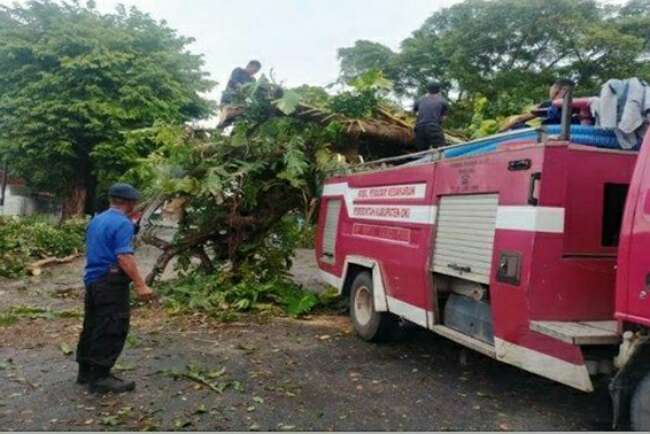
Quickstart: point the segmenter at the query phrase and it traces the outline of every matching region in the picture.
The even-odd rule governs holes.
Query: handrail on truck
[[[412,160],[430,155],[432,156],[431,160],[426,160],[421,163],[424,164],[441,159],[443,152],[454,149],[477,143],[487,139],[485,137],[461,143],[397,156],[384,158],[361,163],[348,167],[336,169],[333,173],[336,174],[347,172],[351,170],[357,170],[368,167],[383,164],[399,162],[405,160]],[[557,137],[557,140],[566,141],[570,141],[571,135],[571,122],[572,110],[570,109],[573,98],[573,87],[569,86],[562,102],[562,114],[560,128],[560,133]],[[518,129],[515,133],[520,133],[528,131],[538,131],[538,143],[543,142],[546,137],[543,127],[536,128]],[[507,137],[513,134],[513,130],[489,136],[490,139],[497,139],[501,137]]]

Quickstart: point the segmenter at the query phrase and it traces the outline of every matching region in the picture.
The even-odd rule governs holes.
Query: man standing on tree
[[[113,392],[118,393],[134,390],[135,385],[134,381],[124,381],[112,375],[111,370],[122,350],[128,333],[130,313],[129,304],[129,284],[133,282],[138,298],[143,301],[149,301],[155,299],[155,294],[144,281],[138,269],[132,244],[135,229],[130,217],[140,196],[139,192],[129,184],[117,183],[109,188],[110,208],[92,219],[86,232],[86,255],[87,259],[84,277],[85,291],[84,322],[77,349],[77,361],[79,365],[78,384],[88,384],[90,392],[101,393]]]
[[[261,70],[261,63],[256,60],[250,60],[245,68],[238,67],[233,70],[222,96],[221,103],[222,105],[231,104],[234,97],[242,86],[255,80],[254,76]]]
[[[442,124],[446,117],[448,112],[448,104],[444,97],[440,94],[441,88],[440,84],[436,82],[432,82],[427,85],[428,94],[416,101],[414,105],[414,111],[417,115],[415,130],[415,147],[419,151],[440,147],[446,145]]]
[[[539,104],[526,113],[510,117],[501,128],[498,132],[503,132],[511,130],[531,127],[527,123],[538,118],[540,125],[560,124],[562,111],[560,107],[553,106],[553,102],[558,99],[563,99],[569,90],[576,85],[571,79],[558,79],[549,87],[549,99]]]

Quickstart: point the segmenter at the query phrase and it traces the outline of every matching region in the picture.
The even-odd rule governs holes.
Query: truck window
[[[602,233],[601,242],[604,247],[614,247],[618,245],[626,198],[629,187],[628,184],[605,183],[604,188],[602,227]]]

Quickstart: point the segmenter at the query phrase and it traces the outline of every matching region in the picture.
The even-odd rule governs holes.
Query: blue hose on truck
[[[527,129],[517,130],[507,133],[476,140],[454,148],[443,151],[444,158],[452,158],[456,157],[478,155],[496,151],[499,145],[507,142],[525,140],[536,140],[537,136],[537,129]],[[585,125],[571,125],[571,142],[573,143],[601,148],[612,149],[622,149],[613,130],[607,130]],[[560,133],[560,125],[549,125],[544,127],[547,134],[552,135],[556,135]],[[633,149],[638,151],[640,144]]]

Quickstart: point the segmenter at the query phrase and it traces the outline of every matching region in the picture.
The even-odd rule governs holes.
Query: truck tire
[[[632,398],[631,407],[631,419],[632,429],[635,431],[641,431],[650,432],[650,374],[648,374],[637,386]]]
[[[373,288],[373,283],[372,278],[369,272],[361,272],[354,278],[350,292],[350,314],[353,325],[356,332],[363,340],[377,342],[385,340],[389,338],[396,323],[395,317],[391,314],[387,312],[377,312],[374,307]]]

